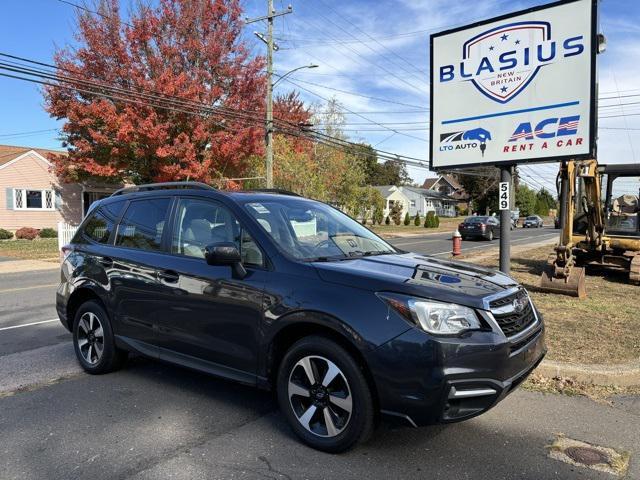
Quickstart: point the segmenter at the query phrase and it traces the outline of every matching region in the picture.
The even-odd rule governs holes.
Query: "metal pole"
[[[500,210],[500,254],[499,265],[500,271],[506,274],[510,274],[510,255],[511,233],[511,226],[510,209],[506,209],[504,210]],[[500,175],[501,177],[501,182],[508,182],[510,191],[512,187],[512,179],[511,166],[502,166]],[[508,208],[512,208],[510,204]]]
[[[273,0],[268,0],[268,10],[267,53],[267,71],[266,126],[266,188],[273,188],[273,99],[272,91],[273,87],[272,79],[273,73]]]

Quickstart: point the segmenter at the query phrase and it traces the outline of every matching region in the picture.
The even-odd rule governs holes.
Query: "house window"
[[[416,205],[416,204],[415,200],[411,200],[410,202],[410,206],[413,207],[417,206]]]
[[[19,210],[55,210],[55,194],[53,190],[18,189],[14,189],[13,193],[14,203],[14,209]]]

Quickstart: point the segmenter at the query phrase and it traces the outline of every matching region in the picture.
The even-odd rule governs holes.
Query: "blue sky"
[[[320,68],[299,71],[289,78],[301,88],[301,97],[310,103],[334,96],[350,111],[359,112],[360,116],[346,112],[350,139],[366,141],[380,149],[424,159],[428,158],[428,131],[424,130],[428,117],[429,64],[428,59],[429,34],[447,28],[546,3],[539,1],[473,0],[324,0],[302,1],[290,0],[295,12],[276,20],[276,34],[280,48],[275,57],[275,69],[282,73],[304,64],[317,63]],[[604,0],[601,4],[601,29],[608,38],[608,51],[599,57],[599,76],[601,97],[637,96],[601,101],[601,116],[616,117],[600,119],[599,160],[603,163],[640,161],[640,27],[635,20],[640,18],[640,2],[633,0]],[[55,48],[73,42],[75,8],[55,0],[23,0],[4,3],[0,36],[0,51],[48,62]],[[36,85],[0,77],[0,143],[55,148],[61,147],[53,130],[60,125],[43,111],[41,95]],[[551,187],[557,166],[546,164],[525,167],[521,172],[534,187],[543,184]],[[263,28],[259,23],[246,27],[245,36],[257,55],[265,52],[263,45],[252,33]],[[266,14],[266,0],[247,0],[243,4],[249,17]],[[419,182],[432,174],[421,168],[410,168],[410,175]],[[297,86],[283,80],[278,86],[278,91],[284,92]],[[276,9],[284,9],[289,3],[275,0]],[[122,2],[124,12],[130,2],[126,0]],[[401,132],[395,134],[387,128],[394,128]]]

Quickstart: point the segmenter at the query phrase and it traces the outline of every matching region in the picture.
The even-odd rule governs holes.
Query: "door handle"
[[[111,258],[107,257],[98,257],[98,260],[97,260],[99,264],[106,268],[110,268],[112,267],[114,262],[113,261]]]
[[[179,278],[179,274],[177,272],[170,270],[165,270],[161,271],[158,271],[157,276],[159,279],[164,281],[168,283],[175,283],[177,282]]]

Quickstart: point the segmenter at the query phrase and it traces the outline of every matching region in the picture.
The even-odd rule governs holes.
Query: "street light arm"
[[[273,89],[279,82],[295,72],[302,69],[309,69],[316,68],[319,66],[317,65],[312,64],[310,65],[306,65],[298,67],[292,70],[291,70],[283,75],[280,75],[274,74],[279,77],[272,85]]]

